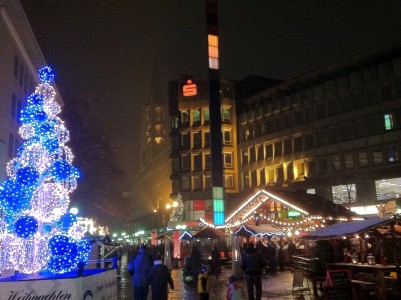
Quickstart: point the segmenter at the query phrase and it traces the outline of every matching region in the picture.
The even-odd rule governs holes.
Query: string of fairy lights
[[[34,93],[27,98],[27,103],[21,112],[19,120],[20,124],[19,133],[24,142],[19,146],[16,157],[9,161],[6,168],[8,178],[0,186],[0,207],[3,212],[0,222],[0,269],[10,269],[29,274],[45,269],[49,270],[55,273],[64,273],[76,268],[79,262],[86,262],[92,245],[82,239],[84,232],[84,228],[78,225],[76,215],[68,212],[69,194],[77,187],[78,171],[72,164],[73,158],[72,152],[66,144],[69,139],[69,133],[61,119],[57,116],[61,111],[61,107],[55,100],[56,94],[55,90],[51,85],[55,77],[51,67],[45,67],[39,70],[38,75],[40,82],[37,86]]]

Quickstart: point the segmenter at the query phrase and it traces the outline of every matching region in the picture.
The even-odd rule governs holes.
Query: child
[[[202,266],[201,273],[198,277],[198,291],[201,300],[208,300],[209,298],[209,279],[208,270],[206,266]]]
[[[235,276],[233,275],[229,277],[229,284],[227,290],[227,300],[244,300],[245,298],[245,292],[243,288],[235,282],[237,281],[237,280]]]

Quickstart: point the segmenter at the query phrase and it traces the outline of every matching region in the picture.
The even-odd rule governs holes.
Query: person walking
[[[284,272],[285,270],[285,254],[284,247],[282,243],[279,244],[278,255],[278,260],[279,268],[280,272]]]
[[[155,259],[154,264],[150,269],[148,276],[149,281],[151,286],[152,296],[152,300],[168,300],[168,284],[173,291],[174,289],[174,283],[170,273],[167,266],[163,264],[161,255],[156,255]]]
[[[149,282],[148,277],[149,271],[152,266],[152,261],[150,257],[147,253],[147,247],[144,245],[142,245],[139,250],[139,252],[134,259],[133,266],[133,276],[132,280],[134,288],[134,300],[146,300],[148,295],[149,287]]]
[[[249,300],[255,300],[254,291],[254,286],[256,291],[256,300],[261,300],[262,292],[262,280],[261,278],[262,272],[265,266],[265,261],[262,256],[262,255],[255,247],[253,242],[250,242],[247,249],[243,254],[241,267],[245,274],[245,280],[247,285],[248,297]]]
[[[213,248],[211,255],[212,261],[212,271],[217,277],[220,273],[220,253],[216,246],[214,246],[214,250]]]

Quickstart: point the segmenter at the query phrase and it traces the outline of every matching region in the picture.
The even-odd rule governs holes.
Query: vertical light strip
[[[218,40],[218,36],[209,34],[208,37],[208,50],[209,64],[209,68],[212,69],[219,69],[219,59]]]

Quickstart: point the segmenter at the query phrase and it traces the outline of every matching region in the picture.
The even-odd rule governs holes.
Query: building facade
[[[281,83],[243,101],[238,120],[239,131],[238,140],[240,190],[244,191],[261,187],[297,190],[306,190],[339,203],[354,206],[378,204],[378,200],[400,199],[401,195],[401,163],[399,155],[401,144],[401,48],[398,46],[388,50],[377,50],[369,54],[365,54]]]
[[[172,191],[171,198],[175,199],[180,192],[185,206],[185,220],[197,220],[203,218],[213,223],[213,210],[212,169],[209,99],[209,82],[198,80],[188,77],[184,77],[178,81],[170,83],[169,114],[172,122],[171,137],[171,149],[172,173],[170,178],[172,182]],[[221,130],[223,163],[224,197],[225,201],[230,201],[230,195],[239,191],[238,179],[237,140],[237,124],[235,110],[235,92],[233,83],[220,82],[221,110]]]
[[[25,104],[26,97],[34,91],[34,88],[39,81],[37,74],[37,70],[46,65],[45,60],[34,36],[20,4],[18,0],[8,1],[4,1],[0,0],[0,51],[1,55],[0,66],[0,182],[6,179],[6,163],[16,156],[17,149],[22,141],[18,133],[19,125],[19,117],[21,110]],[[62,106],[62,101],[58,93],[57,100]]]

